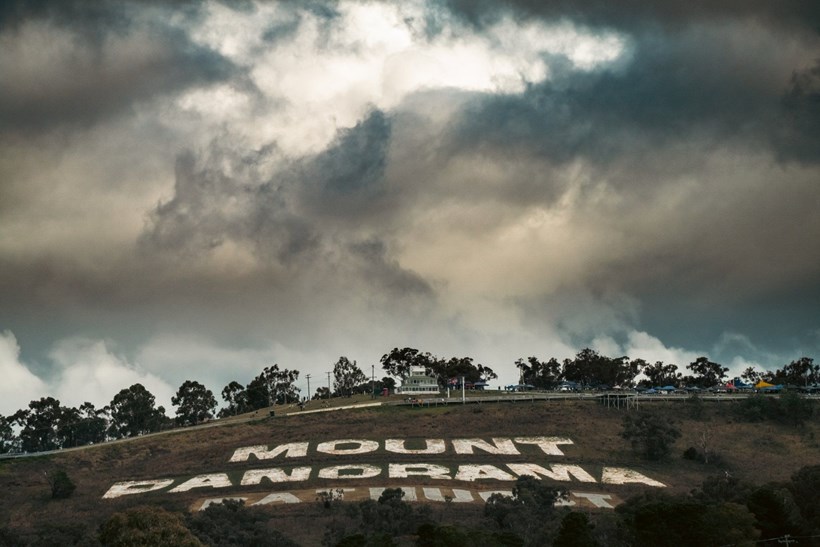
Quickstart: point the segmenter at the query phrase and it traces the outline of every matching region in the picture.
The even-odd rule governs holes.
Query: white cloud
[[[662,361],[667,364],[676,364],[679,371],[685,373],[685,367],[704,354],[674,347],[668,347],[659,339],[645,332],[637,331],[633,331],[628,334],[628,340],[624,348],[624,354],[629,356],[631,359],[640,358],[645,360],[650,363],[658,361]]]
[[[78,406],[87,400],[99,408],[108,404],[119,391],[137,383],[141,384],[156,397],[156,404],[164,406],[168,415],[172,414],[170,400],[175,391],[164,379],[128,362],[124,358],[114,355],[102,341],[77,338],[60,340],[49,355],[59,369],[55,372],[54,389],[57,398],[66,406]]]
[[[223,54],[239,66],[247,67],[251,80],[271,106],[261,113],[258,104],[243,101],[232,91],[192,91],[177,102],[184,111],[210,116],[210,123],[242,121],[237,128],[254,143],[263,144],[274,140],[286,153],[303,154],[319,151],[333,138],[338,128],[354,126],[372,106],[390,110],[415,91],[446,88],[497,93],[521,93],[529,83],[541,82],[549,77],[549,56],[564,56],[575,70],[589,71],[618,60],[626,50],[626,39],[613,32],[595,33],[567,22],[549,24],[539,21],[521,23],[507,16],[480,32],[451,15],[436,12],[441,24],[440,33],[429,32],[426,21],[436,7],[422,1],[387,4],[346,1],[334,6],[338,13],[330,24],[320,15],[281,4],[258,4],[253,11],[237,12],[219,4],[210,4],[203,22],[190,31],[194,40]],[[271,28],[286,28],[287,39],[268,41],[264,37]],[[224,96],[232,108],[219,106]]]
[[[8,415],[27,407],[30,401],[38,399],[47,395],[47,388],[44,382],[30,371],[19,359],[20,353],[20,348],[13,333],[7,330],[0,333],[0,387],[0,414]]]

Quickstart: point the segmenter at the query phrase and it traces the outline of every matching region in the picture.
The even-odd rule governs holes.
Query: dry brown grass
[[[0,461],[0,525],[27,530],[42,522],[84,522],[93,528],[115,512],[134,505],[149,503],[184,512],[194,500],[212,494],[201,490],[183,494],[160,492],[103,500],[102,496],[115,481],[183,477],[212,472],[230,472],[236,478],[246,469],[260,466],[259,462],[229,463],[229,459],[237,447],[260,444],[274,445],[298,441],[312,441],[308,456],[288,464],[321,466],[343,463],[369,463],[377,465],[401,461],[420,461],[381,451],[347,459],[314,452],[315,443],[334,439],[441,438],[550,435],[571,437],[575,444],[566,447],[562,462],[581,465],[596,477],[603,466],[628,466],[669,485],[671,491],[687,492],[699,486],[705,478],[724,469],[686,460],[680,455],[689,446],[699,447],[704,430],[708,434],[710,451],[720,454],[731,474],[754,483],[785,480],[801,467],[818,463],[818,420],[797,429],[768,423],[752,424],[735,422],[725,403],[706,403],[704,418],[695,421],[687,416],[685,403],[655,403],[650,411],[669,414],[683,431],[670,460],[662,462],[643,462],[635,456],[619,435],[625,410],[608,409],[591,402],[570,400],[554,402],[455,405],[433,408],[385,407],[326,413],[269,417],[260,416],[258,421],[190,430],[38,458]],[[302,541],[318,537],[328,516],[316,503],[271,508],[280,529]],[[461,457],[451,453],[424,457],[424,461],[443,464],[478,463],[539,462],[532,453],[511,457],[482,454]],[[65,469],[78,488],[68,500],[50,500],[45,474],[56,468]],[[613,491],[619,498],[626,498],[640,487],[607,487],[598,491]],[[397,484],[402,481],[378,479],[351,480],[349,485]],[[316,479],[297,488],[323,488],[330,484]],[[248,490],[240,487],[215,491],[215,495],[229,495]],[[457,508],[468,515],[480,515],[480,506]],[[288,490],[270,486],[263,490]],[[413,480],[411,484],[423,484],[425,480]]]

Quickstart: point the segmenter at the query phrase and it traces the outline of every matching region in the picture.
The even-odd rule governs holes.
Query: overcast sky
[[[400,2],[20,2],[0,7],[0,413],[8,414],[47,394],[73,407],[87,400],[103,406],[121,389],[140,381],[165,405],[184,379],[198,380],[218,394],[231,379],[246,384],[268,364],[299,370],[318,388],[340,355],[355,360],[367,373],[390,348],[409,346],[443,357],[468,356],[497,370],[500,384],[517,381],[517,357],[567,358],[588,345],[608,355],[687,364],[702,354],[733,368],[775,369],[802,355],[820,358],[820,6],[812,0],[708,0],[687,3],[650,1],[597,2],[587,11],[574,1],[411,0]]]

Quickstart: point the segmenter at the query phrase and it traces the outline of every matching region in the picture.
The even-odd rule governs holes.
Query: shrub
[[[790,425],[800,425],[812,417],[814,409],[811,402],[796,392],[784,391],[777,397],[769,395],[758,394],[743,400],[736,408],[736,414],[738,418],[749,422],[757,422],[767,420],[771,420]]]
[[[289,547],[297,545],[288,538],[279,532],[268,528],[267,524],[270,519],[270,513],[260,508],[249,508],[245,506],[243,501],[226,500],[219,504],[212,504],[205,509],[188,518],[188,526],[195,536],[206,545],[235,546],[252,545],[262,547]]]
[[[627,544],[636,546],[659,547],[679,547],[683,545],[702,545],[747,544],[758,537],[758,532],[754,526],[755,518],[744,506],[733,503],[709,503],[687,496],[672,496],[662,493],[646,493],[631,498],[615,510],[621,516],[622,530]]]
[[[115,514],[100,526],[99,540],[103,544],[110,547],[135,547],[139,546],[152,547],[166,546],[193,547],[199,547],[203,545],[184,525],[180,516],[157,507],[142,506],[130,509]]]
[[[61,470],[56,470],[48,475],[48,481],[50,486],[52,499],[64,499],[70,497],[76,488],[76,486],[70,479],[65,471]]]
[[[593,526],[590,524],[589,519],[586,514],[577,512],[570,512],[564,516],[558,533],[553,543],[553,547],[596,547],[599,545],[592,533]]]
[[[627,414],[624,419],[621,437],[629,441],[635,451],[648,460],[659,460],[664,458],[669,454],[674,443],[681,435],[679,429],[669,420],[659,415],[643,412],[638,414]]]

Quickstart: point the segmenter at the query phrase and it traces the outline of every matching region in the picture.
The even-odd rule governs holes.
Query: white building
[[[428,375],[424,367],[411,367],[409,376],[402,381],[402,385],[395,390],[397,394],[413,395],[426,394],[439,394],[440,390],[436,378]]]

